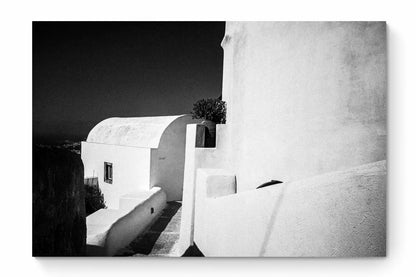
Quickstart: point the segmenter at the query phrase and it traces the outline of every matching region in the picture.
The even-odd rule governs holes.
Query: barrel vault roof
[[[102,121],[95,126],[90,132],[87,138],[87,142],[137,147],[152,148],[158,148],[161,137],[166,128],[174,121],[182,117],[188,116],[190,115],[178,115],[174,116],[141,117],[128,117],[124,118],[120,117],[109,118]]]

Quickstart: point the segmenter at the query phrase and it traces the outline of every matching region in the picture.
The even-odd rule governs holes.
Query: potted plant
[[[206,140],[206,146],[215,146],[216,124],[224,124],[226,121],[226,103],[220,99],[201,99],[196,102],[193,106],[192,117],[195,119],[204,119],[201,123],[205,125],[208,129],[205,140]]]

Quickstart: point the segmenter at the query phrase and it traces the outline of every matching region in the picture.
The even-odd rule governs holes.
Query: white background
[[[288,0],[284,1],[228,1],[224,0],[198,1],[154,1],[102,1],[0,1],[0,112],[1,165],[0,224],[0,276],[143,276],[148,275],[209,276],[218,274],[230,276],[257,276],[264,274],[299,276],[388,276],[415,273],[416,255],[415,247],[416,229],[416,164],[414,160],[416,140],[416,105],[415,101],[416,65],[416,10],[411,1],[366,1],[362,0],[336,1],[311,0],[305,1]],[[105,258],[31,258],[31,169],[32,103],[32,20],[130,20],[134,21],[157,20],[268,20],[276,21],[293,20],[380,20],[388,22],[389,96],[389,140],[388,163],[389,170],[388,197],[388,258],[344,259],[171,259]]]

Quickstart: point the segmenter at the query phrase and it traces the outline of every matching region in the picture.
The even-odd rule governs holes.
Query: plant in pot
[[[224,124],[226,121],[226,103],[220,99],[201,99],[196,102],[193,106],[192,117],[195,119],[203,119],[202,123],[208,128],[208,132],[206,132],[205,141],[206,146],[211,147],[215,147],[216,124]]]

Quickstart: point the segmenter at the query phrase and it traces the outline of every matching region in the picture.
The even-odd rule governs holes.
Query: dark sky
[[[216,98],[221,94],[223,53],[220,45],[225,29],[225,22],[94,22],[33,22],[33,133],[35,141],[83,140],[94,125],[105,118],[117,116],[141,116],[172,115],[188,113],[192,110],[192,104],[202,98]]]

